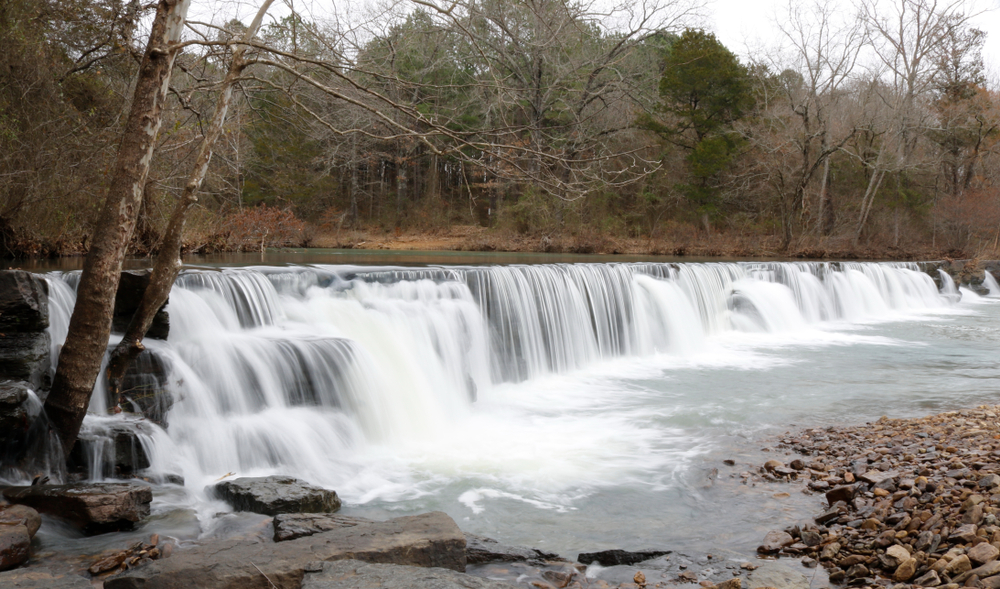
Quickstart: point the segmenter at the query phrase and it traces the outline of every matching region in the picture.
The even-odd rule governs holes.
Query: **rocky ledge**
[[[787,481],[821,497],[815,519],[768,533],[758,551],[762,554],[798,556],[806,566],[824,565],[829,571],[831,583],[909,587],[1000,587],[1000,407],[985,407],[915,419],[887,419],[857,427],[810,429],[782,438],[779,445],[790,457],[784,461],[770,460],[756,473],[745,473],[744,477]]]

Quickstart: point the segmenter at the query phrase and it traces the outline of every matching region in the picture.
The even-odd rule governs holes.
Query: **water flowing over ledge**
[[[325,266],[185,269],[170,297],[171,334],[166,342],[148,341],[146,346],[171,369],[168,387],[175,400],[164,429],[150,423],[138,436],[152,465],[143,473],[160,481],[179,474],[187,481],[184,498],[160,499],[207,513],[220,508],[201,492],[205,485],[227,473],[292,475],[335,489],[352,505],[420,500],[445,488],[461,508],[479,514],[484,501],[506,501],[563,514],[594,489],[617,485],[671,489],[691,460],[712,444],[675,422],[655,421],[677,413],[669,398],[691,388],[670,385],[662,370],[663,363],[726,364],[716,350],[716,340],[734,337],[768,342],[822,326],[886,320],[954,305],[955,295],[939,291],[931,277],[910,263],[814,263],[748,262],[671,264],[648,263],[416,268]],[[53,305],[51,331],[54,349],[63,340],[73,299],[74,274],[49,274]],[[96,392],[86,427],[99,435],[109,418],[104,394]],[[658,378],[660,401],[644,406],[651,394],[641,383]],[[738,362],[761,360],[752,354]]]

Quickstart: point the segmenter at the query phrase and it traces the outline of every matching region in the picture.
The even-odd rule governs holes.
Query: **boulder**
[[[29,558],[31,539],[28,528],[23,524],[15,525],[0,525],[0,571],[15,568],[26,562]]]
[[[339,510],[341,503],[335,491],[315,487],[293,477],[281,476],[270,476],[266,477],[247,477],[219,483],[214,486],[214,491],[217,496],[227,502],[237,511],[247,511],[272,516],[289,513],[330,513]]]
[[[81,431],[77,443],[71,451],[67,463],[70,470],[88,475],[93,478],[102,478],[127,476],[150,466],[150,461],[139,439],[139,434],[151,434],[153,426],[143,421],[123,420],[109,423],[105,421],[86,424],[85,429]]]
[[[44,279],[23,270],[0,270],[0,333],[36,333],[44,331],[49,325],[48,284]]]
[[[369,562],[446,568],[463,573],[466,565],[464,536],[452,519],[440,511],[414,516],[397,518],[383,522],[372,522],[333,530],[298,539],[277,543],[230,539],[175,552],[171,558],[156,560],[107,579],[103,585],[108,589],[270,589],[272,582],[279,587],[299,587],[307,569],[317,572],[314,562],[354,559]]]
[[[123,271],[120,277],[118,288],[116,293],[112,329],[112,333],[124,333],[138,307],[147,286],[149,282],[151,271],[147,269]],[[153,321],[146,335],[147,338],[166,340],[169,333],[169,317],[165,308],[167,303],[164,303],[154,317]]]
[[[3,497],[12,503],[26,505],[44,513],[66,520],[89,535],[130,529],[149,514],[152,495],[150,487],[135,483],[97,483],[93,484],[59,485],[42,485],[22,487],[8,487],[3,490]]]
[[[562,560],[558,555],[527,547],[504,545],[493,539],[474,535],[466,533],[466,556],[468,564],[483,564],[501,562],[530,562]]]
[[[770,531],[765,537],[762,543],[757,549],[758,553],[765,554],[773,554],[778,552],[783,548],[790,545],[794,542],[794,538],[788,533],[781,531]]]
[[[89,579],[71,572],[59,572],[50,568],[33,566],[25,568],[0,573],[0,587],[7,589],[93,589]]]
[[[382,589],[412,589],[417,587],[432,589],[515,589],[514,585],[440,568],[425,568],[387,564],[372,564],[354,560],[344,560],[335,562],[314,563],[306,570],[301,587],[305,589],[367,589],[376,587]]]
[[[968,556],[973,563],[980,565],[996,560],[1000,555],[1000,551],[996,547],[989,543],[983,542],[969,549],[967,553]]]
[[[137,354],[123,376],[118,399],[108,399],[109,406],[119,405],[124,412],[139,414],[164,428],[167,428],[167,415],[174,403],[174,398],[168,387],[171,365],[165,356],[159,354],[148,348]]]
[[[25,333],[13,332],[0,332],[0,378],[24,381],[35,390],[48,387],[50,383],[50,337],[47,331]]]
[[[0,448],[7,444],[19,438],[28,430],[28,413],[25,404],[29,396],[30,387],[24,382],[6,380],[0,382]]]
[[[583,564],[590,564],[596,562],[603,566],[630,565],[660,557],[671,553],[673,551],[657,551],[653,550],[633,551],[628,551],[617,549],[608,550],[591,553],[583,553],[579,554],[577,561]]]
[[[352,527],[361,524],[372,523],[372,520],[362,518],[323,513],[293,513],[291,514],[280,514],[274,517],[273,524],[274,531],[273,540],[279,542],[291,540],[341,528]]]
[[[30,537],[34,537],[41,525],[41,518],[37,511],[25,505],[15,505],[8,504],[4,505],[0,505],[0,525],[22,525],[26,526]]]

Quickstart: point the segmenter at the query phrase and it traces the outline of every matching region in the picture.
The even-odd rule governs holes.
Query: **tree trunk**
[[[857,245],[860,241],[861,236],[873,203],[875,195],[879,188],[884,177],[885,172],[876,168],[874,171],[865,194],[862,201],[862,206],[859,217],[859,220],[853,244]]]
[[[824,161],[824,165],[821,183],[819,202],[819,213],[820,233],[824,236],[829,236],[833,231],[835,219],[833,202],[829,190],[830,158],[828,155]]]
[[[357,227],[359,222],[358,215],[358,178],[357,176],[359,164],[357,146],[357,138],[356,134],[352,134],[351,146],[352,150],[352,156],[349,164],[351,168],[350,177],[350,198],[349,221],[351,227]]]
[[[265,0],[251,25],[245,32],[242,44],[235,49],[229,71],[223,81],[213,118],[200,145],[196,163],[173,212],[162,242],[150,277],[150,281],[121,341],[111,354],[106,373],[109,393],[116,399],[120,391],[120,384],[125,372],[132,361],[144,349],[141,342],[152,323],[155,315],[166,302],[174,282],[182,266],[181,253],[183,242],[183,231],[189,209],[197,202],[197,194],[206,175],[212,157],[214,145],[222,133],[228,110],[232,101],[233,87],[247,65],[243,58],[247,45],[256,33],[267,10],[274,0]]]
[[[115,295],[127,246],[133,232],[149,167],[161,122],[161,115],[177,50],[170,46],[180,40],[190,0],[160,0],[138,76],[133,100],[114,167],[105,204],[94,231],[77,291],[77,298],[51,391],[45,403],[45,410],[67,453],[75,443],[100,369],[110,333]]]

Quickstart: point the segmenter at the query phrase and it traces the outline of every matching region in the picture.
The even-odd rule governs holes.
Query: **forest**
[[[974,6],[961,0],[857,0],[853,5],[792,1],[780,14],[774,46],[742,59],[699,26],[702,5],[687,0],[629,1],[612,6],[582,0],[414,0],[353,7],[352,14],[301,12],[277,2],[255,35],[239,20],[201,22],[195,1],[180,45],[129,251],[140,256],[156,251],[211,128],[219,94],[232,82],[233,95],[187,221],[182,243],[186,252],[257,250],[267,247],[351,247],[406,235],[460,235],[462,249],[755,256],[910,258],[920,256],[981,257],[1000,254],[1000,90],[981,54],[986,33],[973,27]],[[85,253],[108,187],[142,61],[154,5],[130,0],[1,0],[0,13],[0,249],[5,257],[68,255]]]

